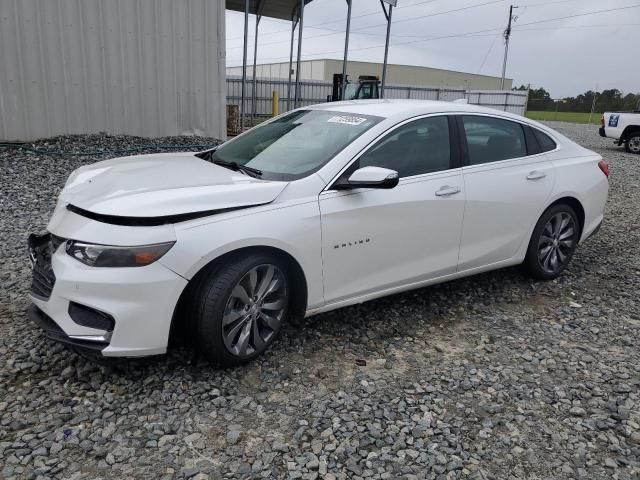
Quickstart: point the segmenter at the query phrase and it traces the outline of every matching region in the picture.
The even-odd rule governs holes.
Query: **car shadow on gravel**
[[[518,267],[512,267],[397,294],[310,317],[299,326],[287,324],[283,327],[280,337],[266,354],[247,365],[223,368],[209,362],[191,348],[188,343],[181,341],[169,348],[166,355],[137,358],[106,358],[94,353],[68,348],[68,354],[63,356],[69,366],[89,362],[108,376],[124,376],[130,379],[147,376],[162,371],[184,371],[196,376],[200,373],[214,371],[221,373],[245,370],[253,365],[276,360],[287,363],[287,355],[293,350],[298,351],[302,349],[309,353],[327,348],[346,339],[351,349],[348,353],[354,356],[384,353],[383,343],[391,336],[401,343],[404,337],[412,337],[425,327],[446,325],[448,329],[454,329],[457,322],[464,322],[468,313],[479,313],[491,306],[521,304],[528,297],[535,298],[537,294],[535,284],[525,276]],[[43,341],[55,343],[43,336]]]

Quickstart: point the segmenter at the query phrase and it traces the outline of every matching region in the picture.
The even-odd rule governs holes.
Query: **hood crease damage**
[[[197,157],[192,153],[171,153],[144,155],[112,159],[81,167],[72,173],[59,198],[59,204],[66,205],[66,210],[100,222],[126,226],[155,226],[176,223],[231,211],[263,205],[273,202],[289,182],[257,179],[210,163]]]

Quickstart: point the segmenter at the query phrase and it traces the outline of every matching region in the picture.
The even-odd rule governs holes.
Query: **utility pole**
[[[519,8],[511,5],[509,10],[509,14],[508,23],[503,35],[505,40],[505,47],[503,65],[501,80],[500,89],[504,91],[504,87],[506,70],[508,53],[509,41],[512,29],[512,20],[514,20],[513,13],[514,8]]]
[[[598,96],[598,84],[596,84],[596,90],[595,90],[591,108],[589,118],[589,123],[591,123],[591,119],[593,114],[595,111],[595,107]]]

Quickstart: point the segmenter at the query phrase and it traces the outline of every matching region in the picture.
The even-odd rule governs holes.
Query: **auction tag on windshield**
[[[338,115],[328,119],[328,123],[338,123],[352,125],[356,126],[361,124],[367,120],[366,118],[349,115]]]

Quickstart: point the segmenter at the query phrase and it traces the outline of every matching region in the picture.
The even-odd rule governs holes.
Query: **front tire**
[[[201,284],[196,295],[195,339],[198,350],[210,360],[224,366],[229,366],[247,363],[261,354],[274,342],[288,313],[290,302],[290,288],[285,266],[276,258],[265,254],[255,253],[243,258],[235,258],[212,270]]]
[[[540,218],[532,234],[524,264],[530,275],[537,279],[544,280],[551,280],[556,278],[566,269],[574,254],[579,240],[580,230],[578,218],[574,210],[568,204],[557,204],[546,210]]]
[[[640,132],[634,133],[625,140],[625,150],[630,153],[640,154]]]

